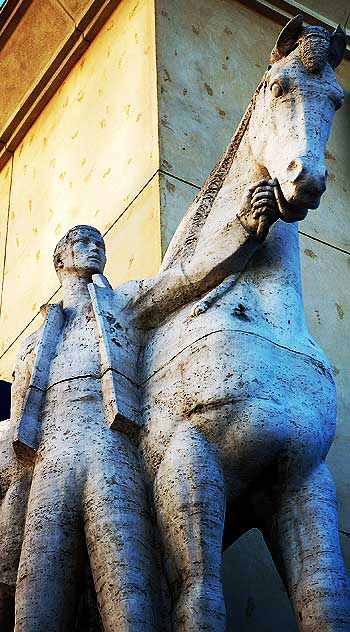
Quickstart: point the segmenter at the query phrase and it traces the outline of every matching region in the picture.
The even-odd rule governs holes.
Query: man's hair
[[[57,273],[61,267],[62,268],[62,256],[72,238],[74,233],[79,232],[96,232],[103,240],[103,238],[99,230],[95,228],[88,225],[77,225],[68,230],[66,234],[60,239],[56,246],[54,250],[53,258],[54,266]]]

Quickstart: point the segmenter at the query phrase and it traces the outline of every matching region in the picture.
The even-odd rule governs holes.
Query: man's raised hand
[[[238,219],[246,230],[260,241],[263,241],[267,236],[270,226],[280,217],[275,193],[275,189],[278,185],[276,180],[261,179],[249,186],[243,196],[241,209],[238,215]]]

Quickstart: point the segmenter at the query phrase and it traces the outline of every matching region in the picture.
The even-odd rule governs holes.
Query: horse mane
[[[264,76],[257,88],[230,142],[220,159],[213,169],[184,217],[188,220],[184,231],[180,231],[178,238],[169,247],[164,258],[161,270],[164,270],[170,267],[179,259],[189,259],[192,255],[196,247],[200,232],[206,221],[215,200],[228,174],[248,126],[253,111],[255,107],[257,97],[263,84],[265,75]]]

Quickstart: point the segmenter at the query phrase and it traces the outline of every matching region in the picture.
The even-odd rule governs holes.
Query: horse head
[[[331,34],[322,27],[303,27],[303,16],[298,15],[287,24],[280,34],[271,54],[270,65],[263,79],[249,125],[249,140],[254,157],[263,174],[278,179],[281,217],[286,221],[297,221],[305,218],[309,209],[316,209],[319,205],[321,196],[326,188],[327,172],[324,161],[325,151],[335,111],[340,108],[343,100],[343,92],[337,81],[334,71],[345,53],[345,32],[340,26]]]

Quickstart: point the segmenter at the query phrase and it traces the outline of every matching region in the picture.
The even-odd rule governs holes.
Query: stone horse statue
[[[176,630],[218,632],[225,629],[225,612],[220,573],[223,536],[226,547],[251,527],[259,527],[289,594],[300,629],[305,632],[350,630],[349,586],[339,545],[335,488],[325,460],[334,436],[336,412],[335,386],[328,360],[307,331],[302,298],[297,221],[305,219],[309,209],[316,209],[326,188],[325,149],[335,111],[341,106],[343,95],[333,70],[340,62],[345,50],[345,36],[340,26],[332,35],[320,27],[304,27],[302,16],[295,17],[283,29],[272,52],[270,64],[233,139],[183,219],[167,251],[159,278],[165,278],[181,268],[185,278],[195,260],[199,268],[211,265],[211,273],[188,301],[178,292],[178,305],[157,323],[157,300],[149,311],[149,331],[143,359],[144,374],[143,401],[144,430],[141,445],[144,461],[154,486],[155,505],[165,552],[165,562],[174,604],[173,623]],[[239,263],[228,256],[238,230],[248,235],[251,227],[242,212],[242,208],[253,204],[260,215],[260,229],[248,249],[243,237],[237,251]],[[269,206],[269,193],[273,188],[279,217],[265,243],[261,243],[266,232],[264,208]],[[219,248],[227,250],[225,270],[214,264]]]

